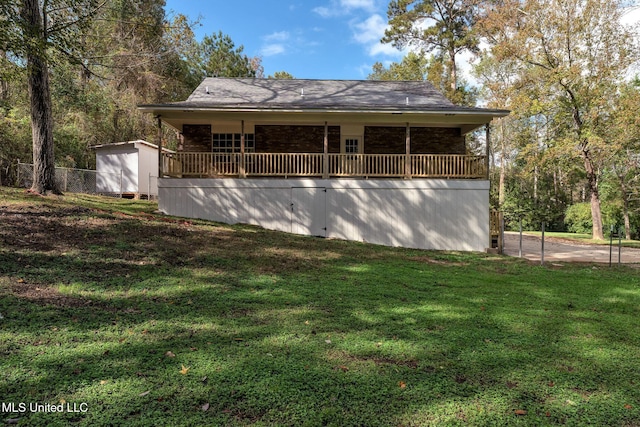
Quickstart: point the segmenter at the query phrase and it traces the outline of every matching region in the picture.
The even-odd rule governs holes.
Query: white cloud
[[[286,49],[284,45],[279,43],[275,43],[273,44],[268,44],[263,46],[260,51],[261,55],[265,57],[273,56],[285,53]]]
[[[374,14],[362,22],[353,21],[350,25],[353,33],[353,39],[358,43],[364,46],[370,56],[384,55],[391,56],[402,56],[403,52],[395,48],[390,44],[384,44],[380,42],[388,25],[385,19],[378,14]]]
[[[265,36],[262,38],[266,41],[287,41],[290,37],[290,36],[289,32],[285,31],[281,31],[279,32],[275,32],[271,34]]]
[[[358,9],[364,10],[368,12],[372,12],[376,10],[376,0],[332,0],[329,6],[320,6],[311,10],[324,18],[327,18],[347,15]]]

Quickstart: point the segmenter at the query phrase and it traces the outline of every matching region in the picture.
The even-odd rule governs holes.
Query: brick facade
[[[210,152],[212,149],[212,140],[211,125],[190,125],[184,124],[182,135],[183,133],[182,151],[187,152]]]
[[[324,126],[296,125],[255,125],[255,151],[259,153],[323,153]],[[420,154],[466,154],[465,138],[457,128],[411,127],[411,153]],[[405,154],[405,127],[364,126],[364,154]],[[210,125],[184,125],[182,151],[189,152],[211,152],[212,131]],[[328,126],[329,153],[339,153],[341,146],[340,126]]]
[[[255,144],[256,152],[273,153],[323,153],[324,126],[292,125],[255,125]],[[328,126],[328,132],[329,152],[334,153],[340,153],[340,126]]]
[[[418,154],[466,154],[465,137],[461,134],[459,129],[451,128],[411,127],[411,153]],[[388,127],[366,126],[364,133],[364,152],[367,154],[404,154],[406,142],[406,127]]]

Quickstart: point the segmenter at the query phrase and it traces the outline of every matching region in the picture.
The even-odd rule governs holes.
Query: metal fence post
[[[541,265],[544,265],[544,256],[545,230],[545,223],[543,220],[542,225],[542,229],[541,248]]]
[[[120,192],[119,197],[122,198],[123,192],[123,172],[121,168],[120,175]]]
[[[522,220],[520,217],[519,224],[519,258],[522,258],[522,249],[523,245],[522,238]]]

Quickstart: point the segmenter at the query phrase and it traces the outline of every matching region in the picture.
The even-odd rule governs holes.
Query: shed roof
[[[109,149],[115,147],[120,147],[128,145],[133,145],[137,149],[139,145],[144,145],[157,150],[158,146],[144,140],[135,140],[133,141],[125,141],[113,143],[101,144],[92,146],[90,147],[97,150],[100,149]],[[175,151],[170,150],[164,147],[162,148],[163,152],[171,153],[175,153]]]

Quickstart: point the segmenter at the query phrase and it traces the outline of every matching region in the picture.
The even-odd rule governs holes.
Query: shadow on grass
[[[639,340],[637,314],[640,303],[637,278],[627,273],[578,268],[553,271],[510,260],[490,261],[478,255],[429,253],[289,236],[249,227],[218,227],[199,222],[142,220],[109,216],[56,216],[32,216],[27,231],[44,239],[44,246],[19,234],[19,217],[1,232],[0,271],[1,354],[0,396],[13,402],[88,402],[88,413],[36,414],[5,414],[5,418],[18,418],[26,425],[80,423],[88,425],[242,425],[253,424],[280,425],[580,424],[587,421],[602,425],[632,425],[640,420],[637,364]],[[513,410],[527,410],[527,416],[516,416]]]

